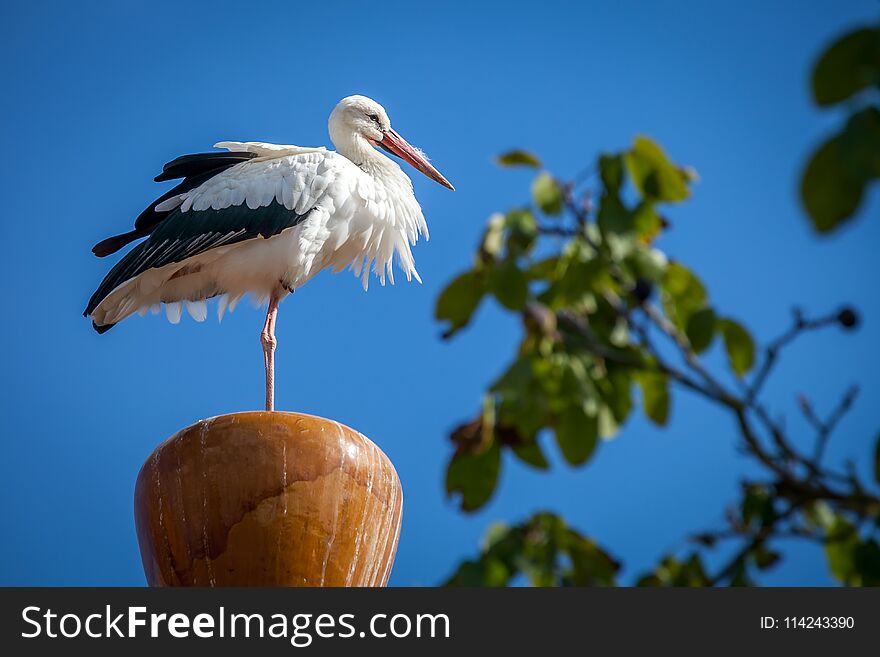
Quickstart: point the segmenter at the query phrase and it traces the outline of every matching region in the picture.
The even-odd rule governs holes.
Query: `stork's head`
[[[411,145],[391,128],[390,120],[384,108],[377,102],[364,96],[354,95],[343,99],[336,105],[329,119],[329,130],[331,139],[341,153],[347,155],[358,152],[362,143],[377,146],[407,162],[431,179],[450,189],[455,189],[429,162],[421,151]]]

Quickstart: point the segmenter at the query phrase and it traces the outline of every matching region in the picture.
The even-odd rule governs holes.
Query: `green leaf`
[[[637,137],[631,150],[627,152],[624,159],[628,173],[634,184],[643,197],[657,201],[678,202],[686,199],[689,195],[689,186],[690,176],[682,169],[673,164],[659,146],[647,137]]]
[[[538,225],[532,211],[519,209],[507,212],[505,223],[507,230],[507,248],[508,254],[515,257],[526,254],[534,245],[538,236]]]
[[[659,426],[665,426],[668,420],[670,403],[668,376],[660,372],[644,371],[639,374],[638,379],[641,388],[644,412],[646,417]]]
[[[535,374],[536,365],[544,359],[530,356],[520,356],[492,385],[490,391],[499,395],[500,399],[498,414],[500,424],[509,425],[524,436],[533,436],[546,424],[547,410],[547,398],[541,382]]]
[[[515,149],[500,155],[496,158],[496,163],[501,166],[505,167],[518,166],[526,166],[536,168],[540,168],[541,164],[540,160],[533,154],[525,150]]]
[[[455,574],[447,581],[446,586],[503,586],[509,584],[511,578],[522,573],[532,586],[613,586],[620,565],[594,542],[567,526],[563,519],[554,514],[544,512],[536,514],[521,524],[511,527],[496,523],[488,531],[484,538],[479,559],[462,562]]]
[[[880,28],[863,28],[846,34],[827,49],[816,63],[813,73],[812,84],[815,101],[822,106],[829,106],[840,102],[870,86],[876,86],[880,81]]]
[[[566,244],[559,258],[551,280],[552,284],[542,295],[542,302],[554,309],[569,306],[581,305],[591,298],[594,291],[604,287],[609,277],[607,268],[588,245],[578,238]]]
[[[828,531],[834,524],[836,517],[830,506],[824,500],[819,500],[805,507],[804,514],[808,524],[821,530]]]
[[[597,546],[595,542],[584,537],[575,531],[570,529],[566,533],[566,550],[571,562],[571,584],[578,586],[614,586],[616,573],[619,569],[619,564],[605,552]]]
[[[496,399],[494,395],[490,394],[484,394],[482,402],[482,411],[480,417],[481,422],[480,431],[480,436],[481,444],[486,445],[495,441],[496,416],[497,416]]]
[[[598,432],[601,439],[609,439],[615,436],[620,428],[615,418],[613,413],[609,407],[603,404],[599,407],[598,414]]]
[[[623,424],[627,418],[632,408],[632,390],[633,376],[630,371],[622,369],[609,370],[605,377],[597,381],[599,390],[606,405],[612,413],[617,424]]]
[[[880,177],[880,111],[877,107],[871,106],[853,114],[846,124],[841,136],[845,156],[850,166],[857,174],[862,176],[866,181]]]
[[[634,233],[636,229],[634,216],[624,204],[617,193],[604,193],[601,198],[597,218],[598,224],[603,233],[624,234]]]
[[[729,581],[729,585],[732,587],[744,587],[755,586],[755,583],[750,578],[745,564],[743,561],[736,569],[733,575]]]
[[[561,213],[563,204],[563,194],[562,189],[557,181],[548,172],[542,172],[537,176],[532,185],[532,195],[536,204],[545,214],[552,215],[557,215]]]
[[[445,338],[451,337],[454,333],[467,325],[485,293],[485,289],[481,278],[476,272],[470,271],[457,277],[445,288],[438,299],[435,313],[436,319],[449,322],[450,325],[444,334]]]
[[[513,452],[521,461],[538,469],[543,470],[549,469],[549,464],[544,455],[539,444],[535,441],[525,443],[516,445],[511,448]]]
[[[548,391],[554,395],[558,410],[563,410],[570,405],[583,405],[596,398],[595,386],[589,372],[589,368],[592,362],[591,358],[582,354],[555,353],[552,357],[553,367],[553,377],[547,377]]]
[[[503,549],[499,551],[498,546],[508,540],[511,534],[511,527],[506,523],[502,521],[497,521],[490,524],[484,534],[481,543],[482,552],[489,552],[494,550],[497,553],[505,551]],[[518,550],[520,546],[516,546]]]
[[[638,236],[644,241],[649,242],[653,240],[659,233],[662,227],[662,221],[652,202],[643,201],[638,205],[633,213],[633,220],[634,228]]]
[[[705,305],[707,296],[704,286],[694,274],[682,264],[675,262],[668,265],[665,271],[661,285],[664,295],[663,301],[666,314],[679,330],[684,331],[691,315]]]
[[[855,557],[856,568],[860,577],[860,584],[864,586],[880,587],[880,546],[874,538],[862,543],[857,547]]]
[[[559,265],[560,260],[558,256],[552,256],[536,262],[530,265],[526,272],[529,279],[534,280],[550,280],[555,278]]]
[[[642,576],[637,582],[637,586],[642,587],[646,586],[657,587],[667,586],[680,587],[697,587],[708,586],[710,582],[702,562],[698,554],[692,553],[686,561],[680,561],[673,556],[665,556],[652,573]]]
[[[496,488],[498,475],[500,470],[500,447],[496,442],[479,452],[464,451],[455,454],[448,465],[446,477],[446,487],[447,495],[460,494],[460,503],[462,510],[468,512],[476,510],[483,506],[490,498]]]
[[[669,294],[676,298],[680,298],[684,297],[692,299],[693,302],[705,300],[706,295],[705,289],[700,281],[690,270],[680,263],[674,262],[668,265],[663,283],[664,287]]]
[[[492,267],[489,273],[489,288],[498,301],[507,308],[514,311],[518,311],[525,307],[529,295],[528,285],[529,279],[525,272],[518,267],[512,260],[507,260]]]
[[[579,465],[588,460],[596,447],[598,435],[598,425],[597,418],[593,415],[588,415],[582,405],[571,405],[561,414],[556,423],[555,432],[560,449],[566,461],[572,465]]]
[[[774,521],[777,515],[774,506],[774,499],[766,487],[759,485],[753,485],[746,488],[741,505],[741,512],[742,518],[747,524],[751,524],[760,527],[766,527],[771,525]]]
[[[801,196],[809,216],[816,230],[821,233],[830,232],[855,214],[861,203],[867,183],[880,176],[880,111],[875,107],[868,107],[852,116],[839,135],[831,138],[816,151],[807,166],[801,182]]]
[[[714,336],[716,325],[716,315],[714,311],[711,307],[705,307],[691,314],[687,322],[686,329],[686,334],[691,346],[696,353],[702,353],[710,346]]]
[[[748,372],[754,364],[755,354],[755,345],[753,339],[744,327],[732,319],[724,318],[717,321],[718,330],[722,333],[731,367],[737,376],[742,376]]]
[[[634,273],[634,277],[643,279],[652,283],[658,284],[662,282],[668,265],[668,260],[663,252],[655,249],[639,245],[630,256],[629,263]]]
[[[858,585],[858,571],[856,567],[856,552],[859,546],[859,537],[852,524],[842,516],[838,515],[835,520],[826,537],[825,552],[831,574],[842,583],[852,585]]]
[[[461,563],[456,571],[443,585],[449,587],[505,587],[510,579],[510,573],[502,561],[489,557],[485,557],[475,561],[471,560]]]
[[[486,229],[480,244],[480,261],[484,264],[493,262],[499,258],[504,244],[504,240],[506,221],[506,216],[500,213],[494,213],[489,218]]]
[[[781,557],[779,553],[769,549],[765,545],[761,544],[756,549],[752,551],[751,555],[757,567],[761,570],[766,570],[778,563]]]
[[[599,166],[600,176],[606,191],[615,193],[619,192],[623,183],[624,164],[623,158],[619,155],[602,154],[599,159]]]
[[[801,198],[815,230],[820,233],[829,233],[854,214],[861,203],[866,179],[862,173],[854,170],[847,158],[842,137],[835,136],[823,144],[812,156],[803,175],[801,185]]]
[[[640,587],[662,587],[664,583],[655,573],[651,572],[640,576],[636,582],[635,586]]]

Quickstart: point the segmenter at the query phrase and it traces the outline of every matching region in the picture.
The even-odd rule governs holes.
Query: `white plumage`
[[[274,201],[300,214],[311,211],[302,223],[268,239],[257,238],[226,247],[218,247],[198,256],[143,273],[114,289],[91,315],[98,324],[117,323],[133,313],[162,302],[169,303],[168,320],[178,323],[181,309],[173,307],[178,300],[197,300],[205,290],[222,289],[232,307],[247,292],[264,301],[282,280],[290,290],[299,287],[324,268],[339,271],[350,265],[367,290],[370,264],[384,286],[386,277],[393,283],[392,261],[396,253],[399,266],[408,280],[420,280],[410,248],[423,233],[428,239],[428,229],[420,207],[413,194],[411,181],[396,164],[387,159],[387,173],[381,180],[369,175],[344,156],[333,151],[258,143],[220,142],[217,147],[257,153],[258,158],[233,166],[195,189],[161,203],[156,210],[200,211],[209,208],[217,210],[243,204],[256,211]],[[205,319],[204,301],[186,304],[189,312],[198,322]],[[196,273],[180,276],[180,272],[188,268]]]
[[[214,146],[252,159],[232,158],[214,175],[210,167],[223,155],[184,156],[196,160],[198,174],[180,173],[168,177],[187,177],[179,192],[154,204],[155,222],[148,213],[145,227],[116,238],[125,242],[148,233],[150,237],[117,265],[93,297],[86,312],[100,332],[132,315],[165,305],[168,321],[178,323],[184,308],[198,322],[207,317],[206,299],[219,295],[218,317],[233,309],[242,296],[249,293],[259,301],[269,300],[270,307],[263,333],[264,350],[271,333],[271,347],[274,352],[274,310],[279,300],[324,269],[339,271],[349,266],[367,289],[371,269],[384,286],[386,278],[394,284],[393,259],[408,280],[420,280],[411,250],[421,234],[428,238],[428,229],[410,181],[398,165],[374,149],[376,145],[406,160],[434,180],[453,188],[422,154],[391,129],[386,112],[377,102],[358,95],[341,100],[331,115],[328,128],[337,150],[251,142],[219,142]],[[270,363],[267,359],[267,407],[270,403]]]

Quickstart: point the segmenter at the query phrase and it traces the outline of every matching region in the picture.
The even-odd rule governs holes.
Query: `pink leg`
[[[275,336],[275,329],[278,307],[278,297],[274,295],[270,297],[266,320],[260,338],[264,354],[264,359],[266,382],[266,411],[274,411],[274,354],[277,343]]]

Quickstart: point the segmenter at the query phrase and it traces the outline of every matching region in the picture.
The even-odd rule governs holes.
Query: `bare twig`
[[[764,351],[764,359],[746,393],[746,400],[749,405],[758,397],[771,371],[777,360],[782,349],[789,344],[803,332],[818,329],[838,322],[837,313],[811,320],[805,319],[800,309],[796,308],[793,311],[793,322],[791,327],[781,335],[769,343]]]
[[[652,304],[648,302],[641,303],[641,309],[645,315],[657,328],[671,339],[679,349],[690,369],[700,376],[717,395],[719,400],[728,403],[734,401],[734,397],[727,390],[703,365],[687,340],[675,326]]]
[[[562,226],[550,226],[542,225],[538,227],[538,232],[543,235],[552,236],[573,237],[580,234],[580,231]]]
[[[816,416],[809,401],[803,396],[800,406],[806,418],[817,429],[817,434],[814,452],[812,460],[818,468],[822,460],[829,438],[842,418],[851,408],[860,391],[858,385],[852,385],[843,395],[837,405],[827,419],[823,421]]]
[[[709,581],[710,585],[714,586],[725,580],[733,578],[737,571],[745,568],[748,557],[774,535],[776,526],[793,515],[797,510],[795,506],[791,506],[775,516],[772,523],[762,527],[752,534],[750,539],[734,555]]]

